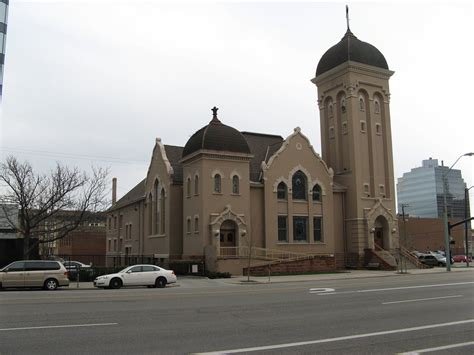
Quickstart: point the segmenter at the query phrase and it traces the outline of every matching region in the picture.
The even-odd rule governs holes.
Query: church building
[[[392,255],[399,245],[395,205],[394,177],[391,136],[389,79],[392,74],[382,53],[375,47],[358,39],[348,27],[344,37],[324,54],[318,64],[313,82],[316,86],[320,117],[322,153],[316,152],[308,137],[297,127],[284,137],[264,133],[242,132],[225,124],[224,116],[214,106],[210,121],[190,137],[183,147],[167,145],[157,137],[146,177],[116,202],[116,182],[114,178],[112,207],[108,211],[107,240],[107,256],[130,264],[142,255],[151,256],[150,262],[166,265],[175,261],[203,261],[207,270],[243,275],[249,264],[256,270],[270,264],[287,266],[285,270],[314,271],[327,271],[352,267],[363,267],[375,261],[384,268],[392,268],[396,265]]]

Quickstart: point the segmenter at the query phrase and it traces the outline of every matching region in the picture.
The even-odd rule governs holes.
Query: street
[[[301,353],[360,354],[364,353],[393,354],[416,351],[440,354],[474,353],[474,272],[468,272],[336,280],[320,280],[271,284],[229,284],[220,280],[186,279],[178,280],[178,285],[160,289],[137,288],[116,290],[0,291],[0,354],[46,354],[59,353],[82,354],[130,354],[243,353],[278,354]]]

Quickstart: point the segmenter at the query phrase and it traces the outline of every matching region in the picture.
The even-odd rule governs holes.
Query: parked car
[[[72,281],[76,281],[78,275],[81,270],[88,270],[91,272],[93,271],[90,265],[85,264],[78,261],[62,261],[63,264],[66,268],[69,274],[69,279]]]
[[[454,262],[463,262],[467,263],[468,261],[471,262],[472,262],[472,258],[470,256],[462,255],[454,255],[452,259],[453,259]]]
[[[442,266],[446,266],[446,258],[445,253],[441,254],[437,251],[438,252],[429,252],[429,254],[433,255],[440,261],[445,265]],[[451,265],[452,263],[453,265],[454,261],[451,255]]]
[[[114,274],[103,275],[98,277],[94,280],[94,286],[100,288],[112,288],[117,289],[123,286],[143,286],[163,288],[168,284],[175,283],[177,280],[175,273],[171,270],[167,270],[154,265],[132,265]]]
[[[443,266],[443,262],[438,260],[434,255],[428,254],[422,254],[418,256],[419,261],[429,266]],[[444,266],[446,265],[444,261]]]
[[[80,269],[90,269],[91,267],[91,265],[85,264],[81,262],[77,261],[64,261],[63,264],[66,268],[70,267],[70,268],[74,267]]]
[[[446,257],[436,252],[429,252],[429,254],[433,255],[438,261],[439,262],[438,266],[446,266]],[[453,260],[451,257],[451,264],[453,264]]]
[[[41,260],[28,260],[26,261],[16,261],[6,266],[0,270],[0,288],[27,288],[40,287],[49,290],[55,290],[60,286],[69,286],[68,272],[63,264],[59,261]]]

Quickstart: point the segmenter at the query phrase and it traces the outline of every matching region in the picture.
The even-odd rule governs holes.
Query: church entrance
[[[383,240],[383,229],[381,228],[375,228],[374,237],[374,242],[375,246],[380,248],[383,249],[384,245]]]
[[[227,220],[222,223],[220,230],[220,241],[221,255],[236,255],[236,249],[235,251],[236,244],[237,226],[235,222],[231,220]]]
[[[379,216],[375,221],[373,231],[374,245],[375,249],[385,249],[385,247],[388,247],[388,240],[386,240],[388,236],[388,223],[386,219],[382,216]]]

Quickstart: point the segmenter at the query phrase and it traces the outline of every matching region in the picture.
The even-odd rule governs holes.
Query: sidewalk
[[[251,283],[278,283],[293,282],[316,281],[332,280],[353,279],[361,278],[384,277],[390,277],[410,275],[443,274],[447,272],[445,268],[432,268],[430,269],[410,269],[405,273],[400,273],[396,271],[368,270],[347,270],[335,273],[315,274],[291,275],[280,276],[278,275],[267,277],[269,276],[250,276]],[[228,279],[219,279],[223,282],[231,284],[249,284],[247,276],[238,276]],[[458,266],[460,267],[452,267],[450,272],[470,272],[474,275],[474,267]]]
[[[409,269],[407,273],[399,273],[395,271],[367,270],[347,270],[335,273],[292,275],[279,276],[281,275],[259,276],[250,276],[250,283],[247,276],[236,276],[226,279],[215,279],[222,283],[237,285],[264,284],[269,283],[283,283],[294,282],[317,281],[351,279],[381,277],[391,277],[411,275],[441,274],[447,272],[445,268],[437,268],[427,269]],[[92,282],[70,282],[69,290],[78,290],[95,289]],[[451,272],[470,272],[474,275],[474,265],[468,268],[464,265],[457,265],[451,267]],[[202,279],[207,280],[207,278],[196,276],[178,276],[178,283],[172,287],[179,286],[179,281],[188,279],[197,280]]]

